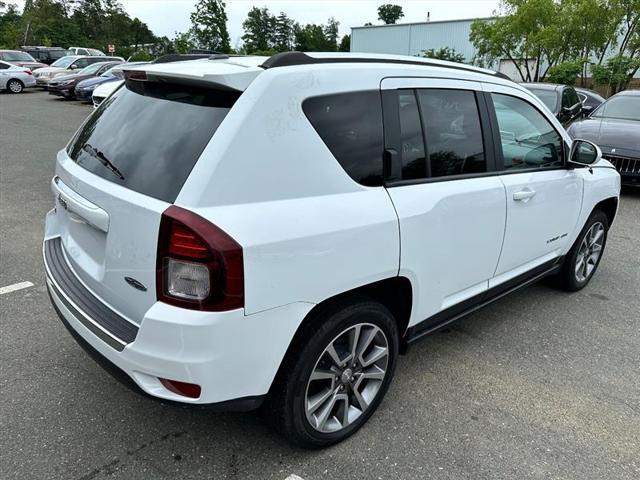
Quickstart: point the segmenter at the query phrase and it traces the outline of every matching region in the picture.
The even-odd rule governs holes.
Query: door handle
[[[530,199],[536,195],[536,192],[527,188],[521,191],[515,192],[513,196],[514,201],[519,201],[526,202]]]

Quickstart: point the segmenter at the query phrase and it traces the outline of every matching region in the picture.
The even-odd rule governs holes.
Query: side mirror
[[[593,106],[582,105],[582,113],[584,116],[588,116],[589,115],[593,112],[594,108]]]
[[[79,67],[77,65],[73,64],[69,67],[69,69],[74,70],[75,70]]]
[[[599,161],[602,157],[602,151],[597,145],[587,140],[575,139],[572,144],[568,163],[581,166],[589,166]]]

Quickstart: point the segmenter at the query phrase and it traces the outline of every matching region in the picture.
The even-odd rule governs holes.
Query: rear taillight
[[[156,269],[156,288],[158,300],[167,303],[185,308],[209,311],[225,311],[244,307],[244,290],[243,255],[241,246],[221,229],[194,213],[172,205],[162,214],[159,235]]]

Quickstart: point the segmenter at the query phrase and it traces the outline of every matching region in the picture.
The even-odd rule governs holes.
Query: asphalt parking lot
[[[34,286],[1,294],[0,405],[0,479],[285,479],[294,474],[306,480],[331,478],[350,479],[640,479],[640,190],[625,190],[600,269],[588,287],[574,295],[560,292],[543,283],[524,289],[478,312],[449,329],[423,340],[400,360],[394,383],[377,413],[359,433],[340,445],[319,452],[294,449],[269,429],[258,414],[219,414],[161,404],[131,393],[106,374],[74,342],[56,316],[47,299],[41,256],[44,215],[53,205],[49,183],[53,174],[55,158],[92,107],[55,98],[37,90],[18,95],[0,94],[0,287],[31,281]]]

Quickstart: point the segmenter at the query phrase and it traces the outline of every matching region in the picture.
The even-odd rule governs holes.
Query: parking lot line
[[[0,288],[0,295],[10,293],[19,290],[27,288],[33,286],[34,284],[28,281],[24,281],[3,287]]]

